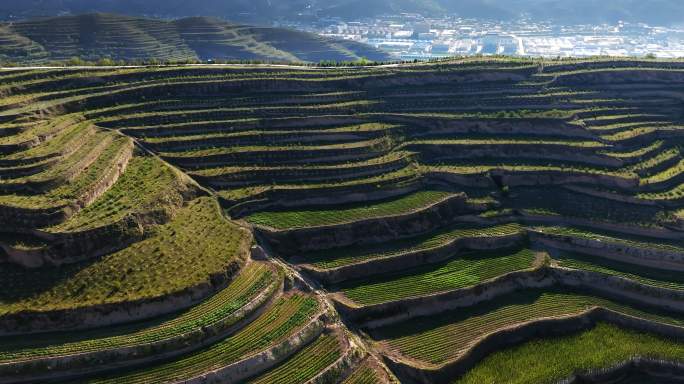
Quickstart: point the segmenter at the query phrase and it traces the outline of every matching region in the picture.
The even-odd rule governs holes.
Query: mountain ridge
[[[159,1],[147,0],[4,0],[0,7],[0,15],[7,19],[95,12],[125,13],[131,15],[177,18],[204,15],[211,15],[227,19],[269,24],[276,20],[314,19],[322,17],[338,17],[353,19],[405,12],[415,12],[433,16],[451,14],[466,17],[502,19],[512,19],[524,16],[539,20],[547,20],[572,24],[614,22],[621,20],[666,25],[682,24],[681,16],[684,12],[684,2],[673,0],[606,0],[598,4],[592,0],[578,0],[571,2],[559,0],[348,0],[290,0],[286,2],[277,2],[266,0],[198,0],[191,2],[176,0]]]
[[[28,63],[68,60],[75,57],[87,60],[98,60],[104,58],[129,61],[154,59],[163,61],[204,60],[252,60],[278,62],[317,62],[325,60],[340,61],[354,61],[364,58],[371,60],[384,61],[389,59],[388,55],[370,46],[350,41],[339,41],[304,32],[280,28],[250,26],[231,23],[208,17],[190,17],[171,21],[105,13],[92,13],[81,15],[34,19],[20,22],[0,24],[0,60]]]

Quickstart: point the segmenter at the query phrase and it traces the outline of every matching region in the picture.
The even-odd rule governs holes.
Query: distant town
[[[502,55],[544,57],[634,56],[653,56],[661,58],[684,58],[684,30],[633,23],[619,22],[613,25],[560,25],[523,19],[511,22],[501,22],[450,17],[438,19],[424,17],[414,14],[397,15],[357,21],[344,21],[336,18],[322,19],[310,24],[295,22],[281,22],[277,25],[308,31],[330,37],[357,41],[369,44],[386,51],[401,60],[426,59],[454,56],[485,55]]]

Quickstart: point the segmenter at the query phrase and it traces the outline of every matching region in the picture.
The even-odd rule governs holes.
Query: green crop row
[[[302,384],[307,382],[336,361],[342,355],[342,349],[337,335],[333,334],[324,334],[308,346],[275,368],[257,377],[247,380],[246,383],[253,384]]]
[[[573,375],[612,367],[636,356],[669,361],[684,361],[684,344],[657,335],[622,329],[617,326],[600,323],[594,329],[562,337],[548,337],[528,342],[519,346],[498,351],[487,357],[461,378],[457,379],[453,384],[469,384],[498,383],[521,384],[527,383],[544,384],[556,383]]]
[[[282,191],[284,192],[301,191],[303,194],[308,192],[312,193],[319,189],[328,189],[343,188],[352,186],[365,187],[371,190],[378,190],[389,184],[392,185],[401,185],[404,181],[413,180],[419,175],[415,166],[410,165],[399,170],[382,174],[377,176],[348,180],[340,182],[333,182],[327,181],[321,182],[280,184],[274,185],[261,185],[237,189],[225,190],[219,191],[218,195],[228,200],[241,200],[268,191],[278,192]]]
[[[368,362],[364,362],[364,363],[355,369],[341,384],[377,384],[382,382],[379,378],[377,372],[370,366],[369,366]]]
[[[252,354],[266,349],[284,340],[306,324],[319,308],[319,303],[312,297],[296,293],[288,297],[281,298],[257,319],[235,334],[200,351],[189,354],[168,362],[149,366],[128,372],[123,372],[104,377],[91,380],[90,383],[127,383],[131,384],[176,382],[193,378],[207,372],[222,368]]]
[[[288,229],[332,225],[346,223],[373,218],[404,214],[430,206],[448,197],[449,193],[437,191],[422,191],[396,199],[372,204],[354,205],[344,208],[325,210],[283,211],[260,212],[250,215],[247,219],[250,223],[279,229]]]
[[[528,249],[513,251],[473,252],[461,255],[445,263],[415,268],[407,272],[350,282],[343,285],[342,290],[347,297],[357,303],[367,305],[448,291],[472,286],[493,278],[512,272],[527,269],[533,266],[535,259],[534,253]]]
[[[356,246],[308,253],[301,255],[301,260],[321,268],[334,268],[369,260],[394,257],[409,252],[429,250],[446,246],[460,239],[479,238],[494,238],[508,236],[520,235],[524,233],[522,226],[514,223],[490,227],[471,227],[460,225],[440,230],[436,232],[407,239],[402,239],[376,245],[364,246]]]
[[[662,251],[675,252],[684,252],[684,248],[678,242],[660,241],[654,241],[650,242],[635,240],[628,238],[622,238],[605,235],[581,230],[581,229],[565,227],[540,227],[535,229],[545,234],[560,236],[567,236],[587,239],[607,243],[618,244],[631,247],[645,249],[654,249]]]
[[[672,317],[656,312],[646,312],[641,309],[602,298],[565,290],[546,290],[548,291],[534,290],[518,291],[488,302],[457,310],[441,315],[407,322],[378,330],[375,336],[392,348],[399,351],[406,356],[433,364],[441,364],[460,357],[482,337],[505,328],[539,319],[575,315],[595,307],[601,307],[617,311],[629,315],[677,325],[684,325],[684,317]]]
[[[225,329],[241,319],[234,317],[235,313],[267,290],[274,292],[282,276],[276,276],[268,265],[261,263],[251,263],[223,290],[200,304],[179,314],[141,323],[111,327],[89,331],[67,332],[44,335],[40,338],[10,337],[0,339],[0,363],[66,355],[78,354],[117,349],[154,343],[177,338],[184,340],[184,336],[217,325]]]
[[[656,269],[612,260],[595,256],[586,255],[574,253],[561,253],[563,254],[554,255],[554,259],[563,267],[575,269],[591,271],[613,276],[617,276],[636,281],[643,284],[667,289],[684,290],[684,276],[681,272],[662,269]]]

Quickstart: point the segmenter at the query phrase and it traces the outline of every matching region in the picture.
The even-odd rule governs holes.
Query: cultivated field
[[[548,61],[474,58],[460,61],[354,68],[236,65],[77,69],[0,69],[0,286],[0,383],[72,382],[115,383],[531,383],[683,381],[684,375],[684,63],[634,60]],[[214,44],[248,44],[251,53],[276,54],[242,40],[228,40],[215,23],[196,30],[206,19],[174,22],[190,43],[194,33],[216,33]],[[47,59],[38,46],[4,28],[0,37],[41,60]],[[167,22],[157,25],[160,40],[169,41]],[[67,40],[54,50],[73,51]],[[38,24],[20,27],[36,35]],[[137,41],[147,41],[132,28]]]

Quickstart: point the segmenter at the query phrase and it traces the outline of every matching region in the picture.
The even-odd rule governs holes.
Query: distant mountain
[[[536,19],[553,20],[566,23],[590,23],[613,22],[620,20],[666,25],[673,24],[684,24],[684,1],[679,0],[469,0],[253,0],[41,0],[0,0],[0,18],[48,16],[64,13],[79,14],[86,12],[106,12],[174,18],[207,15],[233,20],[266,23],[281,19],[314,18],[320,16],[333,16],[355,19],[383,14],[394,14],[402,12],[415,12],[433,15],[456,14],[467,17],[506,19],[527,15]]]
[[[684,24],[684,1],[679,0],[515,0],[322,0],[315,2],[320,8],[319,15],[336,16],[347,18],[358,18],[366,15],[408,12],[415,12],[431,15],[451,14],[466,17],[507,20],[527,16],[537,20],[548,20],[563,23],[613,23],[621,20],[635,22],[644,22],[661,25]]]
[[[165,60],[206,59],[319,62],[323,60],[354,61],[363,57],[370,60],[385,61],[390,59],[387,54],[370,46],[356,42],[332,40],[314,34],[279,28],[259,27],[232,24],[216,19],[204,17],[185,18],[172,21],[98,13],[75,16],[66,16],[0,24],[0,59],[29,63],[64,60],[74,57],[95,60],[105,57],[117,60],[154,59]]]
[[[521,10],[536,19],[545,19],[575,23],[597,23],[606,22],[613,23],[618,21],[643,22],[656,25],[684,25],[684,1],[680,0],[576,0],[569,1],[565,0],[493,0],[490,2],[505,5],[508,10]]]

